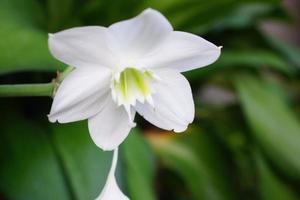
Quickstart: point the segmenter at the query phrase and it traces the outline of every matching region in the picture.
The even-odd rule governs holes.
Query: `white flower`
[[[131,128],[136,124],[133,122],[136,111],[153,124],[163,129],[183,132],[194,119],[194,104],[189,83],[180,72],[186,71],[205,66],[215,61],[220,56],[220,48],[198,36],[184,32],[174,31],[167,19],[160,13],[151,9],[147,9],[134,18],[116,23],[108,27],[93,26],[69,29],[49,36],[49,48],[55,58],[75,68],[63,81],[56,92],[49,116],[50,121],[64,123],[88,119],[89,132],[95,144],[104,150],[115,150],[127,136]]]

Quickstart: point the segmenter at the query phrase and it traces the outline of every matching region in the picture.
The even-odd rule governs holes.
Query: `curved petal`
[[[129,133],[131,128],[135,125],[131,122],[125,109],[122,105],[118,107],[116,103],[110,98],[105,106],[102,111],[88,120],[88,125],[90,134],[95,144],[99,147],[104,150],[112,150],[118,147],[123,141]],[[133,115],[132,119],[135,117]]]
[[[110,40],[107,28],[102,27],[98,26],[86,26],[88,27],[73,28],[66,30],[53,34],[49,34],[48,44],[50,51],[54,57],[63,62],[71,66],[76,67],[100,66],[109,67],[114,67],[115,63],[114,58],[110,50],[107,45],[108,41]]]
[[[165,78],[155,86],[156,93],[152,95],[153,98],[154,108],[147,103],[143,104],[139,103],[136,107],[137,112],[141,115],[147,120],[153,124],[163,129],[169,130],[173,130],[176,132],[182,132],[187,129],[188,124],[192,122],[194,118],[194,104],[191,89],[189,83],[183,75],[176,71],[172,70],[162,70],[156,71],[157,75]]]
[[[107,69],[103,68],[86,68],[82,69],[76,69],[69,74],[63,81],[56,92],[50,113],[48,116],[50,121],[53,122],[57,121],[61,123],[65,123],[82,120],[86,119],[94,115],[99,112],[102,108],[109,93],[110,77],[111,72]]]
[[[174,31],[169,36],[161,46],[161,47],[152,52],[150,55],[148,55],[140,61],[146,66],[150,68],[169,68],[178,70],[181,72],[188,71],[193,69],[202,67],[210,64],[217,60],[220,54],[220,48],[200,37],[189,33]]]
[[[170,33],[172,32],[173,28],[165,17],[160,13],[152,9],[147,9],[139,15],[131,19],[123,21],[113,24],[108,28],[110,32],[115,39],[115,44],[113,49],[120,54],[123,54],[123,57],[127,60],[135,59],[149,52],[158,46],[161,42],[165,40]]]
[[[115,174],[117,164],[118,156],[118,148],[117,148],[114,150],[112,163],[110,171],[105,185],[101,193],[96,199],[97,200],[129,200],[122,192],[118,186],[118,185],[116,181]]]

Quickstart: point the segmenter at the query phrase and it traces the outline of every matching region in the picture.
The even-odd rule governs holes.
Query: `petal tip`
[[[146,9],[142,12],[144,13],[151,12],[158,12],[156,10],[150,7]]]
[[[58,120],[55,118],[50,114],[47,115],[49,121],[52,123],[54,123]]]
[[[177,133],[181,133],[187,130],[188,126],[187,124],[186,126],[178,128],[173,129],[174,132]]]

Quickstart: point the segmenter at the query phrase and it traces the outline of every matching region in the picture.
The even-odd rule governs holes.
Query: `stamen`
[[[137,100],[143,104],[146,100],[151,106],[155,106],[151,95],[155,92],[152,85],[158,78],[155,74],[148,70],[141,70],[134,68],[129,67],[121,71],[117,71],[113,74],[111,87],[113,100],[119,105],[123,105],[127,112],[130,119],[132,120],[131,113],[131,107],[136,105]]]

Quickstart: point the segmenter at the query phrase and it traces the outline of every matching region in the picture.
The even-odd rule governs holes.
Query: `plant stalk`
[[[54,91],[55,86],[55,82],[50,83],[32,84],[14,84],[0,85],[0,97],[7,97],[34,96],[47,96],[51,97]]]
[[[16,97],[37,96],[45,96],[52,97],[56,91],[56,90],[59,85],[63,80],[73,69],[72,67],[67,67],[64,71],[60,73],[58,71],[57,76],[52,82],[48,83],[27,84],[8,84],[0,85],[0,97]]]

